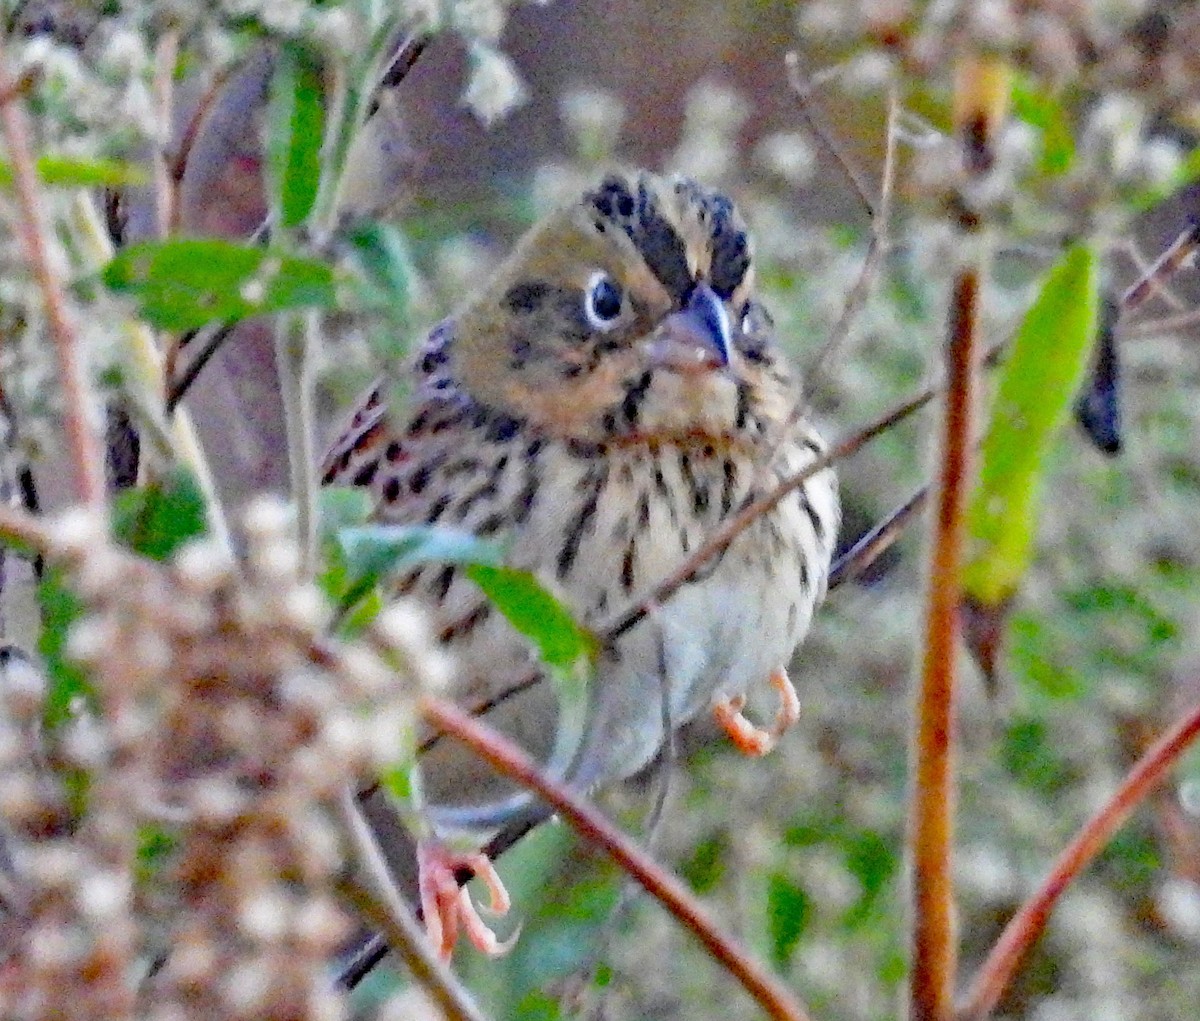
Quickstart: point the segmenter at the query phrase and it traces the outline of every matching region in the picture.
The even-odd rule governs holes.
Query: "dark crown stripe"
[[[684,242],[659,210],[654,196],[643,179],[638,182],[636,196],[630,189],[628,183],[617,177],[608,177],[596,190],[585,197],[601,218],[623,230],[634,244],[647,266],[677,303],[682,304],[693,283],[688,267]]]
[[[710,273],[710,282],[714,290],[724,298],[728,298],[741,283],[750,265],[749,243],[745,232],[741,227],[731,201],[723,195],[710,193],[705,196],[712,232],[712,257]]]

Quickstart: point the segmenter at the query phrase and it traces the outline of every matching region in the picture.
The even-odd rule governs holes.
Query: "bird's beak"
[[[672,368],[682,372],[700,372],[720,369],[729,366],[731,355],[731,325],[723,301],[708,285],[702,283],[695,286],[684,308],[666,317],[651,346],[651,357],[655,364]]]

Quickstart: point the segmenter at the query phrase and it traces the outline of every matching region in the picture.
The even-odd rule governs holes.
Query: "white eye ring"
[[[606,331],[610,330],[619,322],[624,305],[621,288],[604,271],[597,271],[590,277],[585,294],[584,311],[590,325],[597,330]]]

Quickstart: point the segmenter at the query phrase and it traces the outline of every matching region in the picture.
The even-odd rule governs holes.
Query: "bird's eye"
[[[610,329],[620,315],[622,308],[622,293],[620,288],[606,273],[598,272],[593,275],[588,285],[585,300],[585,312],[591,325],[602,330]]]

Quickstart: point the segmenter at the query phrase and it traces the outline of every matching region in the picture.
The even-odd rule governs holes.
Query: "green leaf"
[[[549,775],[559,775],[574,761],[586,735],[591,715],[590,683],[600,647],[597,637],[576,622],[571,612],[527,570],[473,563],[466,568],[467,574],[482,590],[515,630],[532,641],[554,684],[559,709],[553,750],[547,766]]]
[[[858,900],[846,913],[843,920],[847,927],[853,928],[869,920],[880,896],[890,883],[898,870],[898,859],[896,854],[880,835],[867,829],[848,833],[844,841],[845,863],[848,870],[859,882],[862,892]]]
[[[36,172],[42,183],[51,186],[87,188],[98,187],[120,188],[147,184],[149,178],[144,168],[130,162],[99,158],[88,159],[54,155],[43,155],[36,160]],[[13,182],[12,164],[5,160],[0,160],[0,186],[11,187]]]
[[[380,775],[380,781],[387,791],[405,805],[411,804],[416,794],[417,784],[414,776],[413,763],[416,759],[410,756],[409,760],[401,761],[384,770]]]
[[[1097,324],[1099,289],[1095,255],[1088,247],[1077,246],[1069,250],[1052,270],[1024,319],[1002,372],[992,416],[983,444],[980,477],[966,517],[972,550],[962,576],[966,595],[985,606],[998,606],[1014,593],[1031,559],[1040,483],[1051,442],[1068,415],[1072,400],[1083,378]]]
[[[349,587],[338,600],[344,605],[351,605],[364,595],[386,575],[416,565],[432,562],[452,564],[500,564],[502,556],[501,548],[469,533],[433,526],[364,525],[340,529],[335,539],[348,577]]]
[[[718,886],[726,872],[729,853],[728,842],[723,832],[702,839],[694,848],[690,857],[682,861],[678,867],[681,874],[695,892],[702,894],[708,892]]]
[[[233,322],[253,316],[302,307],[332,307],[336,302],[334,268],[319,260],[291,255],[284,252],[215,239],[184,239],[140,243],[124,249],[103,269],[102,280],[113,291],[131,296],[137,303],[140,316],[152,325],[169,330],[189,330],[214,321]]]
[[[176,850],[180,842],[178,836],[159,825],[151,823],[140,827],[138,831],[138,842],[135,865],[135,878],[139,884],[144,884],[158,877],[171,854]]]
[[[83,614],[83,605],[79,598],[67,587],[63,570],[56,566],[49,566],[38,586],[38,596],[42,618],[42,629],[39,641],[39,651],[46,667],[49,684],[43,717],[47,729],[54,730],[70,718],[72,705],[77,698],[93,700],[94,694],[83,670],[66,656],[66,646],[70,630]]]
[[[565,670],[573,669],[581,660],[590,661],[598,650],[596,639],[589,631],[579,625],[563,604],[546,589],[531,572],[513,568],[475,563],[467,568],[467,573],[518,632],[530,639],[538,649],[541,659],[549,666]]]
[[[292,42],[284,45],[278,53],[267,113],[267,171],[279,224],[286,229],[301,224],[311,212],[319,189],[321,172],[320,155],[323,142],[325,114],[323,81],[318,57],[311,49],[298,43]]]
[[[535,989],[527,993],[516,1005],[515,1017],[516,1021],[560,1021],[564,1018],[563,1009],[558,999],[539,989]]]
[[[1012,92],[1013,115],[1041,131],[1041,149],[1039,159],[1039,170],[1049,176],[1060,176],[1070,170],[1074,160],[1076,150],[1066,110],[1056,97],[1038,89],[1028,77],[1018,75],[1014,80]]]
[[[767,883],[767,923],[773,961],[780,968],[787,964],[804,931],[810,911],[809,898],[802,888],[785,875],[774,873],[769,876]]]
[[[366,488],[347,486],[325,486],[318,492],[318,505],[321,528],[325,535],[332,538],[342,529],[365,524],[369,519],[373,509],[373,501],[369,492]]]
[[[355,265],[358,269],[368,303],[386,310],[391,320],[406,322],[410,303],[410,282],[413,274],[411,258],[403,235],[391,225],[368,221],[356,225],[349,235]]]
[[[182,468],[176,468],[162,479],[151,482],[144,486],[123,491],[113,500],[112,529],[115,538],[134,551],[155,560],[166,560],[186,541],[206,533],[207,523],[204,496],[191,473]]]

